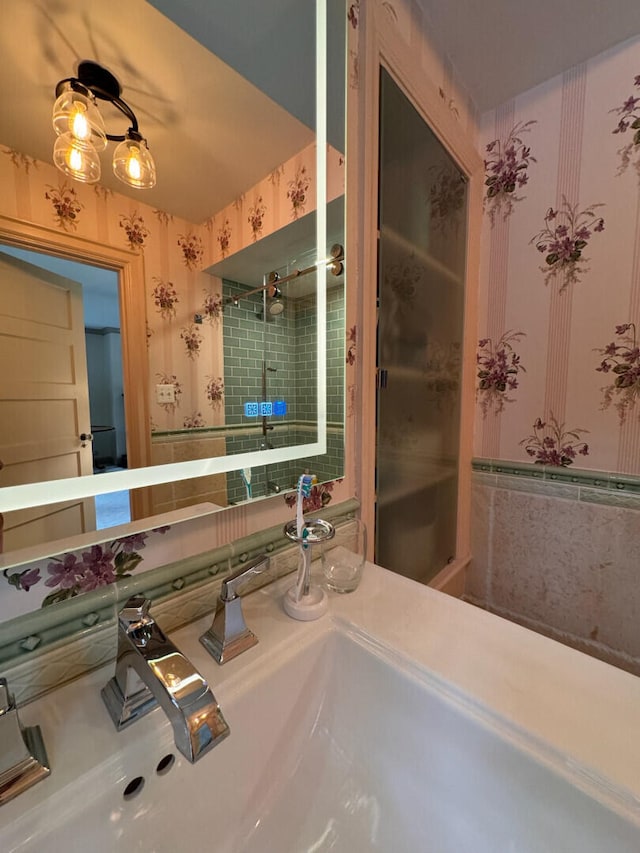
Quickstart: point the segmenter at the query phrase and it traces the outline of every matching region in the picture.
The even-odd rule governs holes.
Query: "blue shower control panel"
[[[244,402],[244,411],[245,417],[260,417],[283,416],[287,414],[287,403],[283,400],[278,400],[274,401],[266,401],[262,402],[258,401]]]

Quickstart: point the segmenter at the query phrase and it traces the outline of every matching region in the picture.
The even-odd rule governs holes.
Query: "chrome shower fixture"
[[[267,304],[267,310],[270,315],[277,316],[283,312],[284,306],[282,290],[274,283],[279,280],[279,276],[277,272],[273,271],[267,277],[268,283],[265,291]]]

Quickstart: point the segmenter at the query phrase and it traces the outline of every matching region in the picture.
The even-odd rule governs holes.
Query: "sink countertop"
[[[616,802],[624,804],[640,823],[640,679],[496,616],[368,563],[359,590],[347,595],[330,594],[329,614],[314,622],[296,622],[283,613],[282,596],[294,580],[289,576],[244,598],[243,606],[247,624],[259,638],[258,645],[221,668],[208,654],[197,639],[211,624],[210,615],[173,633],[170,637],[208,680],[224,714],[225,702],[254,678],[268,678],[270,666],[281,665],[289,649],[292,654],[338,627],[392,650],[399,666],[416,667],[438,685],[457,696],[467,707],[504,725],[508,736],[520,732],[547,749],[569,769],[613,791]],[[154,712],[117,734],[100,697],[100,690],[113,673],[113,663],[87,675],[20,709],[21,723],[41,727],[53,775],[0,808],[0,829],[19,819],[27,821],[30,810],[40,808],[52,791],[60,791],[83,774],[118,770],[118,755],[143,739],[173,749],[173,733],[165,714]],[[215,761],[215,750],[205,760]]]

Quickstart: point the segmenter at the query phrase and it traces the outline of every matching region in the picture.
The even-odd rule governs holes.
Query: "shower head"
[[[270,315],[275,316],[281,314],[284,310],[284,303],[282,297],[282,290],[274,284],[271,284],[267,290],[267,310]]]

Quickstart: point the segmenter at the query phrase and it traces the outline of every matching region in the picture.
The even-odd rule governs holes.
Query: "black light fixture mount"
[[[53,113],[53,126],[58,136],[54,148],[54,164],[64,172],[79,181],[93,183],[100,179],[100,162],[96,152],[104,149],[109,141],[118,142],[113,158],[113,169],[115,176],[130,186],[138,188],[152,188],[156,183],[155,165],[145,139],[140,132],[137,117],[131,108],[121,97],[122,90],[119,81],[110,71],[93,61],[85,60],[78,64],[77,76],[66,78],[58,82],[55,92],[56,98]],[[124,134],[108,133],[97,105],[98,100],[110,103],[126,117],[130,125]]]

